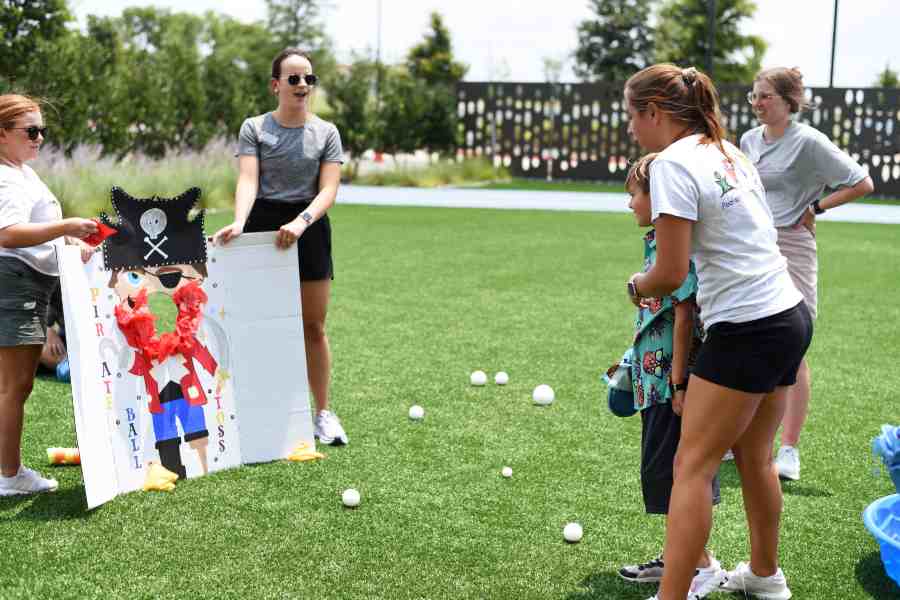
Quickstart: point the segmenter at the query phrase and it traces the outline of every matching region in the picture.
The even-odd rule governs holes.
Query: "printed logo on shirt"
[[[259,138],[261,142],[270,146],[274,146],[278,144],[279,138],[278,137],[268,132],[260,132]]]

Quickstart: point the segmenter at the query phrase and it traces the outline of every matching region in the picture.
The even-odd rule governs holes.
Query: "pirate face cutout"
[[[206,270],[204,265],[173,265],[164,267],[143,269],[139,268],[119,271],[114,271],[108,286],[113,289],[122,303],[127,303],[133,307],[134,299],[141,290],[146,290],[148,296],[158,293],[174,296],[177,291],[192,281],[202,283],[206,276]]]

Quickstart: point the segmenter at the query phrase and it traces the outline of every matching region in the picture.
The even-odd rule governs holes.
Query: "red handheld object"
[[[118,233],[118,230],[103,223],[98,219],[91,219],[98,225],[98,231],[84,238],[83,241],[94,248],[99,245],[107,238]]]

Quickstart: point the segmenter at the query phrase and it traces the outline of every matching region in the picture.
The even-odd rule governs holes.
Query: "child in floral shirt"
[[[641,463],[641,481],[645,509],[648,514],[667,514],[673,482],[674,461],[680,437],[681,419],[691,360],[700,344],[702,334],[694,300],[697,290],[697,275],[692,261],[689,272],[681,287],[667,297],[646,299],[639,304],[632,352],[631,375],[635,410],[640,411],[642,424]],[[649,154],[638,161],[628,173],[625,186],[631,197],[630,206],[640,227],[651,227],[650,166],[656,155]],[[705,550],[698,560],[697,569],[691,588],[691,598],[702,598],[717,589],[725,573],[716,559]],[[637,583],[661,581],[664,569],[664,557],[660,556],[643,564],[625,566],[618,572],[623,579]],[[644,271],[649,270],[656,260],[655,230],[651,228],[644,238]],[[713,504],[720,502],[718,478],[713,481]]]

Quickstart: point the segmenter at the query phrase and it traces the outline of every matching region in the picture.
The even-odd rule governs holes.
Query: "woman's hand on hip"
[[[306,228],[306,222],[299,218],[281,226],[276,236],[276,246],[281,249],[289,249],[298,239],[302,235]]]
[[[213,237],[213,241],[215,245],[223,245],[238,237],[243,233],[244,223],[235,221],[216,232]]]
[[[804,212],[795,226],[795,228],[805,227],[815,238],[816,232],[816,216],[812,207],[810,206]]]
[[[686,393],[684,390],[677,390],[673,392],[672,401],[672,409],[675,414],[681,416],[683,412]]]

